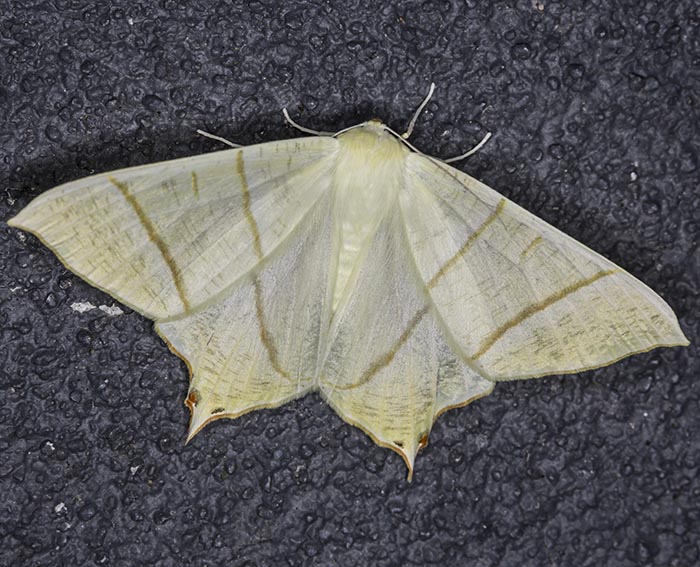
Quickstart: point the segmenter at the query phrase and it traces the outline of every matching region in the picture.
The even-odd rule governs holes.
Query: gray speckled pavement
[[[396,2],[378,10],[370,0],[280,2],[276,0],[188,2],[55,0],[51,2],[4,0],[0,3],[0,520],[0,566],[246,566],[393,567],[692,566],[700,564],[700,365],[698,358],[700,183],[700,13],[695,0],[645,2],[475,1]],[[211,425],[185,447],[187,368],[157,337],[150,322],[125,308],[122,315],[71,309],[73,303],[113,306],[112,299],[70,274],[40,242],[3,223],[37,195],[58,184],[97,172],[221,149],[219,144],[195,135],[197,127],[245,144],[299,136],[282,119],[283,105],[306,126],[332,131],[375,116],[401,130],[433,80],[439,87],[419,122],[412,142],[429,154],[448,157],[470,147],[488,130],[496,134],[486,147],[460,167],[630,271],[662,295],[676,311],[692,347],[656,350],[586,374],[498,385],[491,396],[440,417],[409,485],[402,460],[338,418],[317,396]]]

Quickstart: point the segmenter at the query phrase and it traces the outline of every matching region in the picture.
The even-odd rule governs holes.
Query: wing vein
[[[465,353],[449,326],[445,320],[422,277],[416,256],[408,236],[408,225],[403,207],[399,207],[399,212],[401,220],[402,232],[403,239],[408,255],[412,262],[412,270],[416,281],[421,282],[427,300],[433,308],[432,315],[435,319],[437,325],[442,331],[447,342],[450,347],[460,360],[466,364],[470,369],[487,380],[492,380],[484,369],[476,365],[474,360]],[[406,198],[410,198],[410,192],[405,192]],[[435,196],[431,192],[430,196]]]
[[[379,371],[388,366],[392,361],[401,348],[409,339],[417,326],[429,311],[429,306],[425,305],[414,314],[405,329],[389,351],[377,358],[368,368],[357,381],[348,385],[339,386],[335,384],[335,389],[340,390],[348,390],[357,388],[371,381]]]
[[[459,260],[481,235],[487,229],[489,225],[493,223],[503,210],[506,200],[501,198],[496,208],[487,218],[475,231],[471,233],[467,239],[454,255],[443,264],[429,281],[427,285],[427,289],[432,289],[439,281],[443,277],[447,274],[449,270],[455,266]]]
[[[290,374],[281,365],[279,359],[279,352],[276,346],[273,338],[265,323],[264,311],[262,298],[263,292],[262,287],[262,283],[256,274],[253,280],[256,312],[256,318],[258,322],[260,339],[268,354],[268,357],[272,366],[280,375],[286,379],[290,379]],[[251,202],[247,179],[244,165],[243,152],[238,152],[236,160],[236,166],[241,184],[241,189],[243,196],[243,202],[244,214],[249,223],[253,239],[254,250],[259,261],[263,261],[263,254],[260,239],[260,235],[257,223],[251,209]]]
[[[533,304],[529,305],[499,327],[484,339],[478,351],[471,356],[475,360],[482,356],[509,330],[517,326],[523,321],[573,293],[595,282],[603,277],[608,276],[616,272],[618,270],[604,270],[598,272],[592,276],[565,287],[558,291],[550,295],[543,300]]]
[[[241,188],[243,199],[243,204],[244,214],[249,224],[252,233],[254,250],[256,255],[259,260],[263,260],[263,255],[259,230],[256,219],[253,215],[251,208],[251,201],[247,178],[245,172],[243,152],[238,152],[236,159],[236,167],[241,183]]]
[[[186,312],[190,310],[190,304],[185,292],[182,274],[178,266],[165,243],[158,234],[155,228],[139,203],[134,196],[130,193],[128,184],[119,181],[115,178],[110,176],[108,179],[120,192],[132,208],[139,219],[141,224],[147,233],[149,240],[155,244],[171,274],[176,290]]]

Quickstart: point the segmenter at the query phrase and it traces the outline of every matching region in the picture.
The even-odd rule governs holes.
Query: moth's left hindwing
[[[156,329],[174,350],[188,362],[192,372],[189,400],[192,413],[188,438],[194,435],[210,421],[223,417],[236,417],[254,409],[277,406],[303,394],[316,386],[319,363],[331,315],[328,287],[332,233],[331,197],[330,193],[322,196],[274,253],[256,268],[202,307],[179,317],[156,323]],[[255,233],[255,221],[251,218],[250,226]]]

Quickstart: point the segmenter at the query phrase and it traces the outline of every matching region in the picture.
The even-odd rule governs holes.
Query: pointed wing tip
[[[201,412],[197,412],[198,393],[194,390],[191,390],[187,397],[184,401],[184,405],[189,409],[190,413],[187,435],[185,442],[185,446],[189,444],[191,440],[195,437],[200,430],[206,425],[207,421],[201,419]]]
[[[680,327],[680,326],[677,322],[675,332],[674,332],[668,336],[664,337],[664,340],[659,340],[658,342],[651,345],[645,350],[640,352],[647,352],[658,348],[662,348],[685,347],[690,346],[691,342]],[[630,353],[634,355],[638,353]]]
[[[26,230],[23,225],[21,218],[23,211],[20,211],[19,213],[6,221],[6,223],[9,227],[14,228],[25,230]]]
[[[670,332],[666,333],[663,342],[660,338],[656,346],[665,347],[677,347],[675,346],[686,347],[692,343],[685,334],[675,313],[671,308],[667,306],[671,313],[669,324],[670,328]]]
[[[196,435],[209,423],[215,419],[220,416],[211,416],[211,417],[202,419],[201,416],[196,415],[197,412],[193,409],[191,409],[191,413],[185,445],[189,444]]]
[[[32,234],[41,240],[46,246],[50,247],[48,243],[44,241],[42,235],[38,232],[41,228],[41,224],[37,222],[37,219],[32,217],[28,212],[29,208],[31,207],[31,203],[25,207],[14,216],[6,221],[6,224],[11,228],[18,229]]]
[[[187,446],[197,434],[201,430],[202,426],[195,427],[194,420],[194,411],[195,410],[191,409],[189,424],[187,432],[187,435],[185,440],[184,445]]]
[[[679,333],[678,342],[674,345],[671,346],[678,346],[685,347],[690,346],[691,342],[681,329],[679,325]]]
[[[190,443],[193,438],[195,437],[199,430],[194,430],[191,428],[189,428],[187,434],[184,444],[186,446]]]
[[[203,407],[198,404],[196,398],[199,394],[192,395],[193,390],[186,399],[184,403],[190,411],[190,417],[188,427],[187,436],[185,441],[185,445],[189,444],[196,435],[209,423],[219,417],[223,417],[223,415],[206,415]]]
[[[8,226],[30,232],[33,232],[32,223],[32,219],[36,224],[36,216],[37,206],[36,201],[42,196],[40,195],[28,203],[12,217],[5,222]]]
[[[407,468],[407,473],[406,482],[411,483],[413,479],[414,471],[415,458],[417,451],[414,452],[412,456],[407,452],[403,449],[395,445],[391,444],[385,444],[384,447],[388,448],[399,454],[403,460]]]
[[[377,442],[378,445],[388,448],[400,455],[404,462],[407,468],[407,475],[406,482],[412,483],[415,465],[415,459],[417,454],[421,447],[419,446],[410,451],[393,443],[387,442]]]

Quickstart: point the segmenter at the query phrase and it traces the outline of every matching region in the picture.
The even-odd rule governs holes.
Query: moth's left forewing
[[[223,291],[273,251],[328,188],[338,141],[327,136],[274,142],[130,168],[92,176],[62,185],[39,196],[7,224],[33,232],[52,249],[66,266],[92,284],[152,319],[162,319],[189,312]],[[256,219],[257,230],[251,233],[249,220]]]
[[[687,342],[670,307],[648,287],[614,264],[472,178],[446,165],[416,154],[407,157],[406,190],[401,193],[400,200],[411,251],[432,302],[448,335],[452,336],[462,355],[491,379],[500,380],[580,371],[608,364],[626,356],[660,346],[683,345]]]

